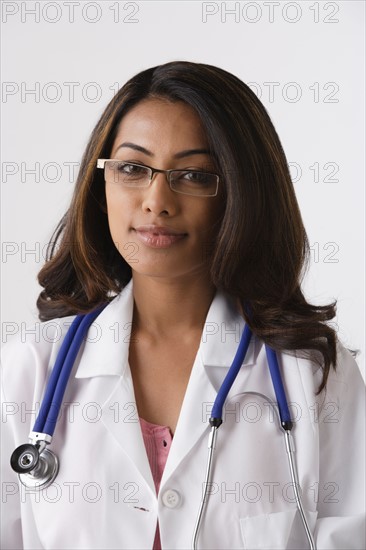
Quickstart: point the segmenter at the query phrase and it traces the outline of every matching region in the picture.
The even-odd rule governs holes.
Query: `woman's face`
[[[207,273],[209,253],[219,226],[224,207],[222,184],[221,180],[217,196],[193,196],[171,191],[165,174],[157,172],[148,188],[127,188],[112,182],[106,182],[106,197],[109,226],[112,238],[121,255],[137,274],[155,277],[174,278]],[[175,103],[159,99],[146,99],[137,104],[121,120],[111,153],[110,158],[147,165],[159,169],[191,169],[215,172],[215,166],[208,152],[208,143],[200,120],[193,108],[181,101]],[[156,235],[160,230],[168,234]],[[191,150],[203,150],[195,154]],[[153,229],[146,226],[159,226]]]

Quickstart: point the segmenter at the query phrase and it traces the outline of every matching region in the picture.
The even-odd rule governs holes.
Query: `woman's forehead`
[[[152,158],[160,151],[168,152],[173,156],[185,150],[201,150],[203,155],[209,155],[209,150],[207,138],[200,117],[191,106],[182,101],[172,102],[153,98],[149,98],[140,102],[124,115],[119,124],[113,146],[112,152],[115,153],[125,143],[132,143],[149,152],[140,151]]]

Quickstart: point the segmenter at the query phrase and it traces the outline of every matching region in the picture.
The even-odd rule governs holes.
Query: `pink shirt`
[[[163,472],[170,449],[173,437],[168,426],[162,426],[150,423],[141,418],[139,418],[146,450],[157,494],[159,490],[161,480]],[[157,525],[153,547],[153,550],[161,550],[161,543],[160,538],[159,525]]]

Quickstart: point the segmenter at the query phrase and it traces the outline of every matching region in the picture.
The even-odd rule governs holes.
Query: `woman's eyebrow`
[[[172,156],[174,159],[178,159],[197,154],[210,154],[209,150],[203,148],[199,149],[190,149],[179,152]],[[116,148],[116,153],[120,148],[125,147],[130,148],[143,153],[149,156],[153,157],[154,155],[152,152],[143,147],[138,145],[131,142],[124,142]]]

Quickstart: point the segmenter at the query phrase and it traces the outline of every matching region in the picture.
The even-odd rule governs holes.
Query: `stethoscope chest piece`
[[[29,489],[40,490],[45,489],[54,482],[59,470],[59,462],[57,456],[45,447],[40,454],[38,447],[32,444],[25,444],[18,447],[13,453],[11,457],[11,466],[18,474],[19,479],[22,484]]]

